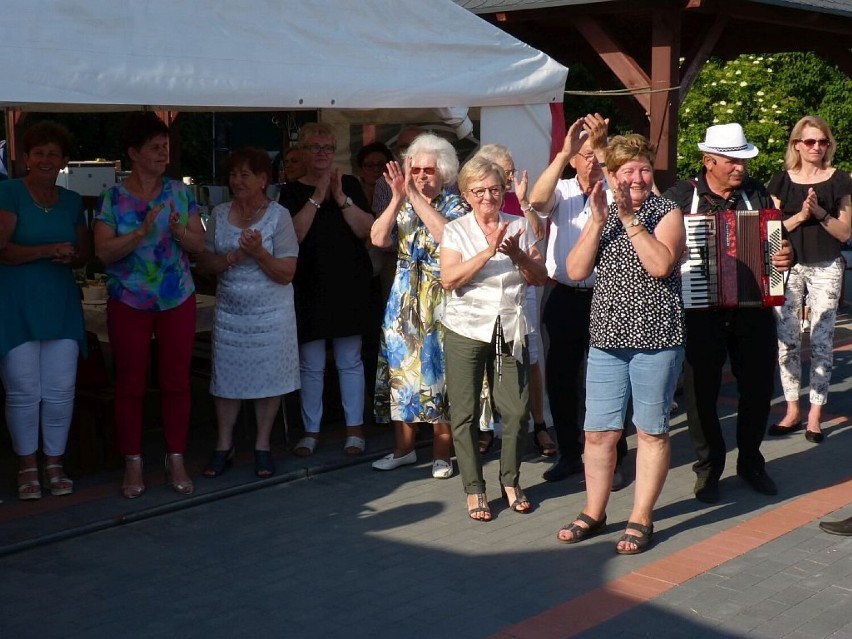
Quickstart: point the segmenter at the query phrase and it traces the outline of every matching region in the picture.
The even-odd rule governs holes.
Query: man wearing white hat
[[[692,467],[697,476],[694,492],[697,500],[712,504],[719,500],[719,480],[724,469],[726,450],[717,410],[717,403],[725,361],[729,356],[739,395],[737,414],[737,474],[757,492],[767,495],[777,495],[777,487],[765,469],[765,461],[759,449],[765,433],[773,390],[777,353],[777,344],[774,319],[770,308],[742,308],[734,309],[690,310],[686,312],[686,354],[684,382],[689,430],[698,459]],[[775,207],[764,186],[747,175],[747,162],[760,151],[747,140],[740,124],[733,123],[709,127],[699,149],[704,153],[702,170],[695,179],[677,181],[663,196],[676,202],[684,213],[705,213],[724,210],[752,210]],[[773,264],[782,270],[790,267],[793,251],[785,240],[781,248],[772,258]]]

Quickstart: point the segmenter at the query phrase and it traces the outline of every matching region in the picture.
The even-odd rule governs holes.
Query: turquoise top
[[[149,208],[162,207],[152,230],[130,254],[106,266],[108,292],[110,296],[133,308],[140,310],[160,311],[176,308],[192,295],[195,290],[187,254],[169,231],[169,217],[173,210],[180,214],[180,225],[187,225],[189,217],[198,215],[198,207],[192,194],[183,183],[163,177],[161,190],[157,197],[149,201],[141,200],[129,192],[123,184],[116,185],[104,191],[99,200],[96,218],[114,230],[118,236],[129,234],[141,227]]]
[[[82,353],[86,353],[84,320],[79,289],[75,283],[73,271],[67,264],[53,263],[49,257],[18,265],[0,265],[0,358],[4,357],[10,350],[28,341],[64,339],[72,339],[78,341]],[[34,202],[22,179],[0,181],[0,208],[17,216],[15,231],[9,239],[11,243],[26,246],[66,242],[76,245],[78,228],[86,225],[81,195],[59,187],[59,201],[47,212]]]

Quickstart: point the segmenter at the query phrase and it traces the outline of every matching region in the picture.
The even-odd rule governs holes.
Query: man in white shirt
[[[536,182],[529,197],[530,206],[551,220],[546,255],[546,267],[553,286],[544,308],[542,319],[549,336],[545,373],[548,398],[560,455],[559,459],[542,477],[547,481],[558,481],[583,470],[582,456],[583,446],[579,416],[584,364],[589,345],[589,321],[595,274],[582,281],[570,280],[566,270],[566,258],[578,239],[590,215],[586,200],[594,184],[603,178],[603,172],[586,138],[581,117],[570,126],[561,150]],[[619,444],[618,464],[613,483],[614,491],[624,486],[620,466],[627,449],[624,438]],[[568,164],[577,172],[573,179],[561,179]]]

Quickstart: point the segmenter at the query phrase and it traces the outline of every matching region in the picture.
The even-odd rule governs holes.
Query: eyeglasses
[[[320,154],[318,153],[328,154],[332,154],[335,150],[335,146],[331,145],[324,145],[312,144],[305,147],[308,151],[314,154]]]
[[[419,167],[413,166],[410,168],[412,175],[419,175],[422,171],[426,175],[430,176],[435,175],[436,171],[436,167]]]
[[[482,188],[470,189],[468,192],[472,195],[478,200],[482,200],[487,192],[494,198],[498,198],[502,195],[503,191],[503,187],[495,186],[494,187]]]
[[[817,143],[820,147],[828,147],[830,143],[830,139],[823,138],[821,139],[799,139],[798,142],[803,143],[806,147],[811,148]]]

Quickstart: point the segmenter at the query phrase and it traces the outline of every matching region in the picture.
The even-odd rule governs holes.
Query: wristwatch
[[[641,222],[637,216],[634,216],[634,219],[630,222],[624,225],[624,226],[626,230],[639,225],[641,224]]]
[[[345,200],[343,205],[340,206],[340,209],[343,210],[353,205],[354,204],[352,199],[350,198],[352,197],[347,196]]]

